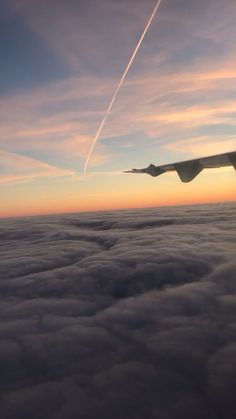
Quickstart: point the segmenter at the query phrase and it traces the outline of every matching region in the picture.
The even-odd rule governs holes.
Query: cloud
[[[203,137],[207,139],[207,149],[212,153],[213,145],[224,152],[226,131],[235,129],[235,91],[233,85],[236,77],[235,66],[235,47],[231,40],[235,38],[235,6],[232,1],[220,2],[215,0],[207,2],[174,1],[169,4],[162,3],[157,19],[153,23],[122,89],[119,94],[91,159],[91,166],[105,166],[106,171],[122,166],[131,152],[124,145],[132,143],[140,156],[149,148],[161,155],[165,155],[166,148],[178,151],[177,159],[182,157],[181,141],[185,141],[185,150],[194,155]],[[38,36],[40,40],[70,68],[68,78],[20,93],[3,96],[0,102],[1,122],[0,147],[9,152],[27,155],[39,160],[46,158],[56,166],[81,171],[93,140],[108,104],[133,49],[153,8],[153,2],[119,2],[103,0],[98,5],[88,2],[83,5],[74,1],[17,1],[10,0],[8,13],[17,14],[25,25]],[[144,139],[141,147],[132,139],[138,132]],[[213,142],[219,130],[224,131],[224,135]],[[234,137],[226,141],[234,147]],[[116,150],[113,146],[116,139]]]
[[[206,127],[212,126],[212,134],[205,133],[204,137],[211,143],[216,134],[217,127],[225,125],[235,127],[235,103],[231,96],[227,99],[224,95],[232,92],[231,85],[232,79],[236,77],[235,71],[226,62],[214,71],[203,67],[175,75],[161,73],[157,76],[151,75],[147,77],[135,77],[125,85],[117,100],[114,109],[107,122],[101,140],[98,144],[92,157],[91,164],[95,166],[120,159],[127,150],[123,148],[123,141],[119,149],[119,137],[124,135],[129,143],[129,137],[136,132],[142,132],[146,140],[147,136],[160,146],[167,144],[177,149],[183,137],[189,150],[197,147],[202,136],[197,131]],[[67,167],[82,167],[99,124],[104,114],[100,109],[105,109],[107,103],[113,92],[115,80],[108,80],[100,85],[100,78],[83,77],[55,83],[50,85],[46,88],[3,98],[1,105],[2,121],[3,119],[0,141],[3,149],[21,154],[31,154],[38,160],[38,155],[46,153],[49,160],[57,161],[59,168],[62,163]],[[225,141],[222,136],[219,140],[219,148],[225,150]],[[207,90],[211,97],[210,103],[204,103]],[[112,149],[112,138],[117,138],[116,150]],[[230,138],[230,142],[234,148],[234,139]],[[195,144],[192,138],[196,138]]]
[[[59,169],[55,167],[35,159],[28,157],[0,150],[0,184],[11,184],[21,182],[30,181],[37,178],[48,177],[70,177],[74,175],[74,172],[67,170]]]
[[[214,154],[223,153],[227,151],[234,151],[236,144],[236,137],[231,135],[228,139],[227,136],[212,139],[206,136],[202,136],[204,137],[200,137],[189,139],[187,144],[184,140],[171,144],[166,145],[166,149],[175,150],[183,152],[189,152],[196,155],[210,155],[214,149]]]
[[[25,1],[21,3],[11,0],[10,5],[13,12],[18,14],[29,28],[34,33],[73,71],[85,73],[94,74],[101,71],[107,75],[114,71],[118,74],[117,70],[121,70],[135,44],[137,35],[141,34],[145,24],[153,8],[153,4],[150,2],[144,3],[140,1],[125,2],[121,0],[118,5],[115,1],[100,1],[99,4],[89,2],[82,5],[72,0],[68,2],[51,0],[48,2],[43,0],[40,4],[35,1]],[[113,43],[110,42],[110,34],[112,33]],[[103,67],[105,62],[106,68]]]
[[[1,148],[13,153],[29,154],[37,160],[41,156],[47,156],[47,160],[57,162],[57,166],[75,167],[81,169],[91,144],[102,114],[100,107],[104,101],[104,110],[107,95],[111,88],[112,82],[107,81],[102,84],[98,78],[83,77],[52,83],[45,87],[20,94],[5,96],[0,102],[0,110],[3,122],[0,137]],[[91,160],[91,166],[100,164],[111,158],[111,152],[101,147],[95,151]]]
[[[165,417],[169,419],[184,418],[193,419],[204,418],[233,419],[235,412],[235,313],[235,235],[232,227],[235,219],[235,204],[182,207],[37,217],[3,220],[0,225],[1,249],[1,279],[0,283],[1,301],[0,350],[1,377],[0,382],[2,393],[0,402],[2,418],[16,417],[89,418],[111,417],[148,418]]]

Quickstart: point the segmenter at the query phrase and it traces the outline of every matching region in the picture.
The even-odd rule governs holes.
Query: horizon
[[[178,204],[162,205],[138,207],[130,207],[110,209],[106,209],[87,211],[80,211],[64,212],[50,213],[30,214],[14,216],[0,216],[0,221],[7,219],[12,220],[10,219],[33,218],[48,217],[61,216],[79,215],[94,214],[107,213],[126,212],[134,210],[135,211],[149,210],[160,209],[165,209],[187,207],[196,207],[211,206],[218,205],[216,206],[225,205],[236,204],[236,200],[229,200],[227,201],[211,201],[192,203],[182,203]]]

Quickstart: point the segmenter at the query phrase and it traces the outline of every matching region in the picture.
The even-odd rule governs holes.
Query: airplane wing
[[[139,169],[133,169],[124,172],[127,173],[146,173],[154,177],[158,176],[166,172],[171,171],[176,171],[178,174],[182,182],[189,182],[193,180],[204,168],[215,168],[229,166],[233,166],[236,171],[236,151],[235,151],[225,153],[212,156],[204,157],[190,160],[157,166],[150,164],[147,168]]]

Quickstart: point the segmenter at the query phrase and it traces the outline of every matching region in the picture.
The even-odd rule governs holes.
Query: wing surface
[[[127,173],[146,173],[154,177],[158,176],[166,172],[171,171],[176,171],[180,178],[182,182],[189,182],[195,178],[203,169],[208,168],[215,168],[229,166],[233,166],[236,171],[236,151],[235,151],[225,153],[211,156],[194,159],[190,160],[157,166],[150,164],[147,168],[139,169],[134,169],[124,172]]]

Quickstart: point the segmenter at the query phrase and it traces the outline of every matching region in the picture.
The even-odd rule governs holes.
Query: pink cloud
[[[190,138],[186,141],[178,141],[173,144],[168,144],[164,147],[167,149],[185,153],[189,153],[196,156],[211,155],[214,149],[214,154],[218,154],[223,153],[227,151],[231,151],[235,150],[236,142],[236,136],[228,137],[222,137],[215,138],[211,140],[206,136],[201,136],[203,137]]]
[[[37,34],[44,43],[71,68],[77,71],[86,66],[87,68],[95,66],[101,68],[107,63],[115,62],[118,69],[118,71],[125,62],[136,41],[137,32],[142,32],[145,22],[153,9],[153,4],[148,2],[143,2],[139,0],[126,2],[122,1],[100,0],[98,3],[94,2],[93,7],[74,3],[72,4],[58,0],[25,0],[21,1],[13,0],[8,0],[13,12],[21,16],[33,32]],[[113,42],[111,43],[111,33]],[[121,56],[123,59],[121,63]]]
[[[6,184],[20,182],[29,181],[33,180],[37,178],[54,177],[70,177],[74,175],[74,172],[67,170],[59,169],[53,166],[47,164],[35,159],[20,155],[15,153],[11,153],[4,151],[0,150],[0,165],[1,167],[0,184]]]
[[[100,78],[89,78],[77,78],[52,84],[42,89],[36,89],[26,93],[13,96],[3,97],[0,102],[0,108],[2,124],[0,135],[0,145],[6,150],[23,154],[30,151],[37,155],[37,151],[43,151],[54,158],[62,158],[68,168],[71,161],[78,162],[78,171],[82,166],[98,126],[104,114],[105,107],[112,93],[113,81],[109,80],[100,85]],[[231,97],[227,98],[227,94],[232,92],[232,80],[236,79],[236,66],[230,65],[227,61],[213,71],[212,66],[208,69],[204,66],[179,74],[163,74],[132,78],[122,89],[102,134],[102,138],[124,135],[128,137],[134,132],[141,131],[158,141],[163,134],[170,133],[173,129],[184,130],[200,127],[206,124],[213,124],[225,123],[236,126],[236,103]],[[112,160],[117,156],[103,145],[98,143],[91,160],[91,165],[100,165]],[[208,103],[201,103],[201,97],[210,96]],[[184,105],[184,98],[192,99],[188,105]],[[78,109],[75,103],[75,98],[78,93]],[[51,112],[44,113],[45,105]],[[59,102],[61,107],[56,109]]]

